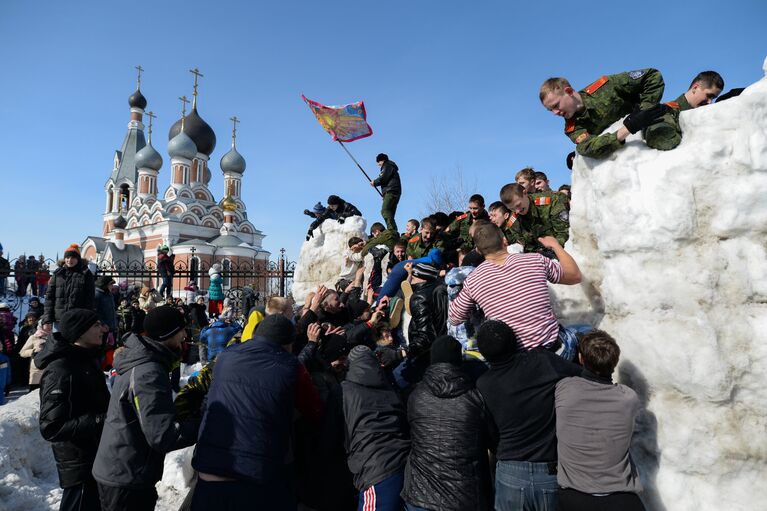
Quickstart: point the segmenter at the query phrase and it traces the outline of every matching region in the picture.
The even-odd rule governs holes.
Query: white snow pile
[[[348,217],[342,224],[335,220],[325,220],[314,232],[314,236],[302,244],[298,262],[296,267],[292,289],[292,294],[296,303],[301,304],[307,295],[319,285],[325,285],[332,289],[338,279],[341,269],[344,251],[348,248],[348,240],[355,236],[367,240],[365,219],[359,216]]]
[[[564,323],[590,322],[614,335],[622,349],[619,379],[636,389],[645,403],[633,452],[646,488],[644,499],[648,509],[673,511],[740,510],[764,509],[767,497],[767,200],[767,77],[747,88],[740,97],[681,113],[683,140],[679,147],[666,153],[648,148],[637,135],[606,161],[577,157],[572,180],[571,250],[583,271],[585,282],[577,287],[555,286],[554,292]]]
[[[39,429],[39,391],[34,391],[9,404],[0,407],[0,439],[0,511],[58,510],[63,491],[59,487],[56,468],[50,444],[42,438]],[[192,476],[191,459],[194,447],[169,453],[165,459],[163,480],[157,485],[159,499],[156,509],[160,511],[174,511],[178,509],[187,494]]]

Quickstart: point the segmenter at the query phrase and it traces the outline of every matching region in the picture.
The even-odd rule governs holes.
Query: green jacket
[[[605,158],[622,146],[615,133],[601,133],[615,122],[633,111],[636,105],[643,110],[659,103],[664,91],[664,82],[661,73],[655,69],[649,68],[614,75],[604,76],[579,92],[585,108],[565,123],[565,133],[576,145],[577,152],[582,155],[594,158]]]
[[[444,248],[444,243],[440,236],[435,233],[431,243],[427,245],[422,241],[420,233],[409,240],[406,249],[406,255],[410,258],[416,259],[418,258],[425,257],[432,248]]]
[[[537,240],[543,236],[554,236],[563,247],[569,237],[569,214],[565,202],[559,193],[542,192],[530,194],[529,197],[531,202],[529,211],[524,215],[517,216],[510,229],[517,238],[517,242],[523,245],[525,252],[536,252],[543,248]]]
[[[455,218],[455,219],[448,227],[449,232],[446,233],[447,236],[460,240],[459,247],[464,247],[470,249],[474,247],[473,239],[469,234],[470,227],[474,223],[475,219],[472,217],[471,213],[467,212]],[[488,219],[487,211],[483,209],[480,213],[477,219]]]

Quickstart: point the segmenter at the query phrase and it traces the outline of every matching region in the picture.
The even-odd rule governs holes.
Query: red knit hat
[[[75,256],[79,258],[81,257],[80,249],[78,245],[76,244],[71,244],[64,252],[64,258],[68,257]]]

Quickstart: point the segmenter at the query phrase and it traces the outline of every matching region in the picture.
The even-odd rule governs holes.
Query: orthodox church
[[[186,116],[187,97],[182,97],[182,116],[170,127],[167,149],[170,162],[164,175],[170,182],[161,195],[157,192],[162,175],[163,157],[152,145],[153,112],[145,112],[148,103],[140,89],[140,65],[137,90],[128,98],[130,121],[121,149],[115,152],[111,174],[105,184],[105,205],[102,237],[90,236],[81,244],[83,257],[99,265],[109,265],[155,263],[159,247],[166,244],[176,256],[176,266],[195,270],[193,275],[217,262],[224,267],[265,267],[270,254],[262,248],[263,234],[248,220],[246,207],[241,198],[242,180],[247,163],[236,147],[237,117],[232,117],[233,124],[231,148],[221,157],[219,165],[224,177],[224,188],[218,202],[209,186],[212,175],[208,164],[216,146],[216,134],[197,112],[197,80],[201,73],[196,69],[190,71],[195,75],[192,111]],[[143,115],[149,118],[148,140],[144,135]],[[187,282],[174,282],[174,290],[181,290]],[[207,278],[207,273],[203,271],[201,277]]]

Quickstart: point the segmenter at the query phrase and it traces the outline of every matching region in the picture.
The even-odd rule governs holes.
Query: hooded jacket
[[[416,385],[408,400],[408,418],[412,434],[412,445],[405,472],[405,481],[402,496],[409,504],[423,508],[448,511],[475,511],[492,509],[491,486],[487,458],[488,438],[485,425],[487,416],[482,399],[471,378],[458,367],[447,363],[438,363],[428,367],[421,382]]]
[[[39,422],[41,434],[47,441],[51,442],[61,487],[65,488],[77,485],[91,479],[91,473],[110,397],[104,376],[99,366],[100,349],[86,349],[68,342],[56,332],[53,337],[34,358],[34,365],[44,371],[41,381]]]
[[[83,308],[91,310],[95,310],[95,286],[94,275],[90,272],[86,263],[81,258],[77,266],[70,268],[63,266],[54,271],[45,296],[43,323],[45,324],[58,322],[64,313],[73,308]]]
[[[390,193],[394,195],[401,195],[402,191],[400,178],[397,165],[392,160],[388,160],[382,165],[380,175],[373,181],[374,186],[381,186],[381,193],[383,194]]]
[[[410,445],[405,408],[387,380],[377,359],[369,348],[357,345],[351,352],[349,359],[350,364],[345,381],[341,383],[345,429],[345,440],[348,457],[348,466],[354,477],[354,485],[360,492],[403,470],[405,465]]]
[[[125,350],[115,357],[114,368],[118,374],[113,387],[105,424],[93,469],[93,475],[98,482],[108,486],[139,489],[153,487],[162,477],[165,453],[192,443],[188,438],[182,438],[179,424],[175,422],[174,407],[169,373],[178,358],[177,354],[164,345],[147,337],[130,334],[125,340]]]

